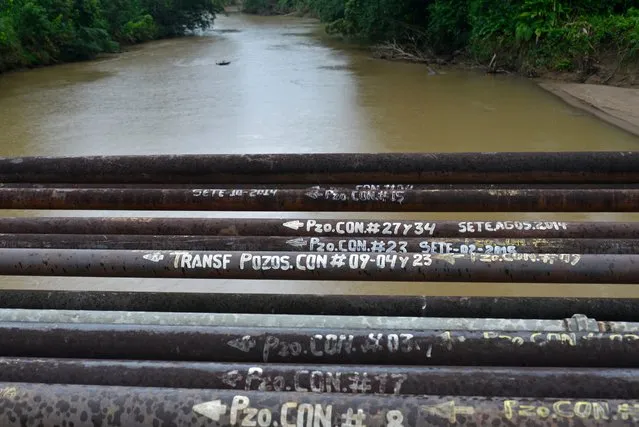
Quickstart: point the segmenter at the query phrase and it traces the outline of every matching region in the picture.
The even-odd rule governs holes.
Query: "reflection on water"
[[[202,35],[175,40],[165,40],[134,47],[126,53],[87,63],[69,64],[0,76],[0,156],[57,155],[202,153],[373,152],[638,150],[639,139],[564,104],[526,79],[449,70],[430,73],[425,66],[372,60],[364,51],[346,47],[326,37],[314,21],[289,17],[268,18],[233,15],[217,19],[214,29]],[[291,281],[179,280],[10,277],[1,281],[4,288],[21,286],[66,289],[91,288],[137,290],[356,293],[459,295],[551,295],[566,294],[639,296],[630,286],[424,283],[299,282]],[[327,218],[397,218],[433,220],[543,219],[585,221],[608,220],[639,220],[639,215],[591,214],[410,213],[406,214],[346,213],[288,213],[78,212],[26,212],[4,211],[1,215],[112,215],[240,217]],[[215,65],[222,59],[232,62],[226,67]]]

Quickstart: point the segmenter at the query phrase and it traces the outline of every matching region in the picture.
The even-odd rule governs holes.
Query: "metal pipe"
[[[333,183],[330,188],[337,186],[342,189],[350,191],[387,191],[459,189],[474,189],[478,188],[514,190],[521,189],[522,183],[471,183],[460,183],[452,184],[448,183],[408,184],[373,184]],[[44,189],[49,188],[74,189],[93,188],[110,189],[108,188],[129,189],[192,189],[195,184],[155,183],[85,183],[0,183],[0,188]],[[639,184],[635,183],[588,183],[536,183],[534,188],[543,189],[612,189],[621,190],[638,188]],[[214,184],[216,189],[228,192],[241,189],[245,191],[271,189],[309,189],[309,183],[304,184],[289,182],[277,183],[232,184],[226,183]]]
[[[570,399],[553,398],[533,399],[515,397],[403,396],[354,396],[335,393],[328,394],[188,389],[144,388],[75,385],[52,385],[28,383],[0,383],[0,419],[4,427],[52,427],[72,425],[76,427],[156,427],[161,426],[198,427],[207,425],[228,426],[254,425],[261,427],[315,426],[390,427],[410,426],[437,427],[444,425],[476,426],[481,425],[525,425],[529,427],[559,427],[622,426],[635,425],[639,420],[639,400],[587,399],[579,397]]]
[[[536,282],[555,283],[577,282],[582,283],[616,283],[639,284],[639,255],[522,254],[505,254],[501,255],[473,254],[468,255],[456,254],[437,255],[409,253],[403,254],[336,253],[326,254],[308,252],[292,253],[282,252],[146,251],[47,249],[0,249],[0,275],[108,277],[191,278],[286,280],[290,279],[309,280],[411,281],[500,282],[532,283]]]
[[[438,212],[605,212],[635,212],[639,210],[639,189],[554,189],[524,188],[516,190],[493,188],[408,190],[398,191],[352,191],[335,187],[322,187],[316,186],[305,189],[289,189],[235,190],[229,191],[212,188],[176,189],[102,188],[0,188],[0,209],[72,209],[77,210],[98,209],[107,210],[260,211],[321,211]]]
[[[236,218],[105,217],[0,217],[0,233],[43,234],[95,234],[106,235],[119,234],[144,235],[250,236],[340,237],[360,235],[384,238],[431,238],[444,237],[467,238],[577,238],[604,239],[639,239],[639,222],[563,222],[538,220],[478,221],[419,221],[376,219]]]
[[[208,155],[162,155],[63,157],[25,157],[0,159],[0,182],[59,183],[321,183],[387,184],[392,183],[543,183],[588,183],[639,182],[639,152],[538,152],[454,153],[347,153]]]
[[[0,326],[0,357],[32,357],[77,358],[266,363],[379,364],[408,365],[540,366],[639,368],[639,335],[631,333],[590,332],[584,331],[567,332],[519,331],[491,330],[483,331],[391,329],[297,328],[261,328],[153,325],[2,322]]]
[[[0,234],[0,248],[44,248],[67,249],[160,250],[199,250],[321,252],[428,253],[434,254],[467,253],[501,254],[506,253],[562,253],[585,254],[628,254],[639,253],[639,239],[516,239],[404,238],[400,237],[393,239],[363,236],[327,237],[247,236],[158,235],[115,235],[93,234]]]
[[[5,289],[0,292],[0,307],[46,310],[116,310],[170,312],[257,313],[320,315],[397,316],[416,317],[469,317],[545,319],[567,318],[578,312],[593,318],[622,321],[639,321],[639,299],[625,298],[533,297],[455,297],[376,295],[336,295],[261,293],[131,292],[90,290],[88,285],[82,290],[77,291],[69,290]]]
[[[639,370],[622,369],[541,368],[460,367],[434,367],[353,365],[257,364],[184,362],[62,359],[0,358],[0,382],[101,385],[109,386],[189,388],[328,393],[412,395],[465,395],[538,397],[551,396],[558,398],[574,397],[577,389],[581,398],[616,399],[636,399],[639,395]]]
[[[534,330],[548,332],[567,332],[575,330],[575,319],[548,320],[536,319],[497,319],[475,318],[430,318],[408,317],[300,315],[219,313],[181,313],[159,312],[50,310],[0,309],[0,322],[72,323],[108,324],[163,325],[237,327],[321,328],[369,329],[373,328],[390,329],[433,329],[456,330]],[[600,327],[595,319],[585,318],[579,329],[598,332]],[[618,322],[615,327],[627,332],[637,332],[639,324],[631,324],[624,322]],[[606,322],[600,322],[602,328],[609,332],[617,331],[608,327]]]

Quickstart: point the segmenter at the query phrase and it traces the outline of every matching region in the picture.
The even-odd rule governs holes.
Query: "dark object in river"
[[[229,65],[230,63],[230,61],[219,61],[221,62],[216,62],[217,65],[222,66]]]

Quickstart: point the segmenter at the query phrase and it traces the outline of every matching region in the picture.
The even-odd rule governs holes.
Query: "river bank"
[[[624,68],[618,67],[611,61],[600,66],[596,72],[586,78],[572,72],[549,72],[532,77],[517,73],[510,73],[526,78],[530,78],[542,88],[574,107],[593,115],[599,119],[618,127],[639,137],[639,64],[633,64]],[[417,56],[411,57],[407,55],[403,57],[380,57],[385,60],[398,61],[423,62],[431,74],[436,74],[438,69],[474,70],[482,72],[493,72],[490,67],[474,62],[467,58],[449,62],[442,58],[431,60],[421,59]],[[379,54],[372,54],[380,59]],[[498,69],[497,73],[504,72]],[[439,65],[430,65],[434,63]]]
[[[639,64],[632,64],[623,68],[617,66],[613,60],[600,64],[596,72],[585,78],[574,72],[548,72],[532,77],[521,73],[509,72],[478,63],[469,58],[461,57],[451,60],[444,58],[434,58],[414,52],[401,51],[401,47],[395,46],[389,49],[397,49],[398,54],[388,54],[389,46],[381,47],[370,46],[371,56],[381,60],[420,63],[424,64],[430,74],[434,75],[447,69],[501,74],[506,73],[532,79],[542,88],[556,96],[568,104],[639,137]]]
[[[639,137],[639,89],[588,84],[568,83],[562,83],[551,81],[540,81],[539,85],[571,105],[586,111],[603,120]]]
[[[639,72],[635,74],[626,73],[614,75],[614,69],[611,78],[602,79],[599,74],[591,76],[587,81],[592,83],[581,83],[574,73],[548,73],[541,76],[531,78],[539,87],[556,96],[564,102],[589,114],[634,135],[639,137]],[[459,61],[452,64],[447,64],[442,60],[439,65],[429,65],[429,61],[424,63],[431,75],[447,69],[486,72],[487,67],[468,61]],[[382,58],[391,61],[402,61],[402,59],[392,58]],[[518,75],[523,78],[529,78],[520,74]]]

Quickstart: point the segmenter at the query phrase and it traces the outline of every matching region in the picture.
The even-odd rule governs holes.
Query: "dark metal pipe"
[[[454,254],[438,255],[407,253],[401,254],[338,253],[324,254],[309,252],[253,252],[153,251],[44,249],[0,249],[0,275],[107,277],[261,279],[268,280],[327,280],[497,282],[528,283],[542,282],[549,283],[616,283],[639,284],[639,255],[522,254],[489,255],[485,254]]]
[[[614,399],[635,399],[639,397],[639,371],[626,369],[536,368],[465,367],[428,367],[361,365],[304,365],[183,362],[63,359],[0,358],[0,382],[14,382],[116,386],[218,389],[358,394],[500,396],[573,398],[577,389],[581,398]]]
[[[486,254],[531,253],[611,254],[631,254],[639,252],[639,239],[470,239],[448,238],[444,239],[424,238],[398,238],[392,239],[366,236],[293,238],[284,236],[220,236],[182,235],[115,235],[93,234],[0,234],[0,248],[92,249],[133,250],[201,250],[311,252],[427,253],[434,254],[469,253]]]
[[[306,154],[182,155],[63,157],[29,157],[0,159],[0,182],[103,183],[322,183],[386,184],[391,183],[565,183],[586,182],[590,183],[639,182],[639,151],[624,152],[565,152],[427,153],[320,153]]]
[[[325,394],[285,392],[274,392],[118,387],[75,385],[53,385],[26,383],[0,383],[0,417],[3,427],[56,427],[60,426],[87,427],[173,427],[230,426],[288,427],[301,426],[330,427],[334,426],[371,427],[398,427],[403,426],[440,427],[444,425],[475,426],[582,427],[635,425],[639,420],[639,400],[595,400],[582,398],[562,399],[553,398],[529,399],[516,397],[402,396],[353,396],[336,393]]]
[[[367,184],[335,183],[330,186],[350,191],[396,191],[417,190],[474,189],[478,188],[516,190],[523,188],[521,183],[471,183],[463,183],[451,184],[447,183],[427,184]],[[68,189],[81,189],[85,188],[104,189],[116,188],[121,189],[193,189],[194,184],[155,183],[151,184],[145,183],[103,183],[99,184],[93,183],[0,183],[0,188],[41,189],[53,188]],[[635,189],[639,187],[639,183],[539,183],[535,184],[534,188],[547,190],[554,189],[613,189],[618,190]],[[235,190],[242,190],[246,191],[270,189],[290,189],[301,190],[309,188],[309,183],[304,184],[288,182],[277,183],[231,184],[226,183],[214,184],[215,189],[224,191],[229,193]]]
[[[255,218],[221,218],[93,217],[0,217],[0,233],[43,234],[96,234],[171,235],[238,236],[254,236],[337,237],[360,235],[388,238],[423,238],[450,237],[463,238],[564,238],[639,239],[639,222],[565,222],[534,220],[482,221],[420,221],[373,219],[325,219]]]
[[[534,297],[454,297],[375,295],[343,295],[230,293],[132,292],[83,290],[77,291],[20,289],[16,290],[7,289],[0,292],[0,307],[51,310],[115,310],[167,312],[246,313],[389,316],[426,317],[454,317],[547,319],[568,318],[577,312],[596,319],[624,321],[639,321],[639,299]]]
[[[321,211],[438,212],[606,212],[635,212],[639,210],[639,189],[552,189],[524,188],[516,190],[508,189],[460,189],[385,191],[353,191],[342,189],[316,186],[305,189],[269,189],[257,190],[255,195],[245,190],[229,191],[206,188],[188,190],[184,189],[79,188],[73,189],[49,188],[0,188],[0,209],[69,209],[80,210],[95,209],[110,210],[263,211]]]
[[[0,357],[33,357],[199,361],[262,363],[352,364],[516,366],[639,368],[639,335],[631,333],[589,332],[551,332],[495,330],[491,331],[370,329],[270,328],[104,324],[68,324],[17,322],[0,322]]]

